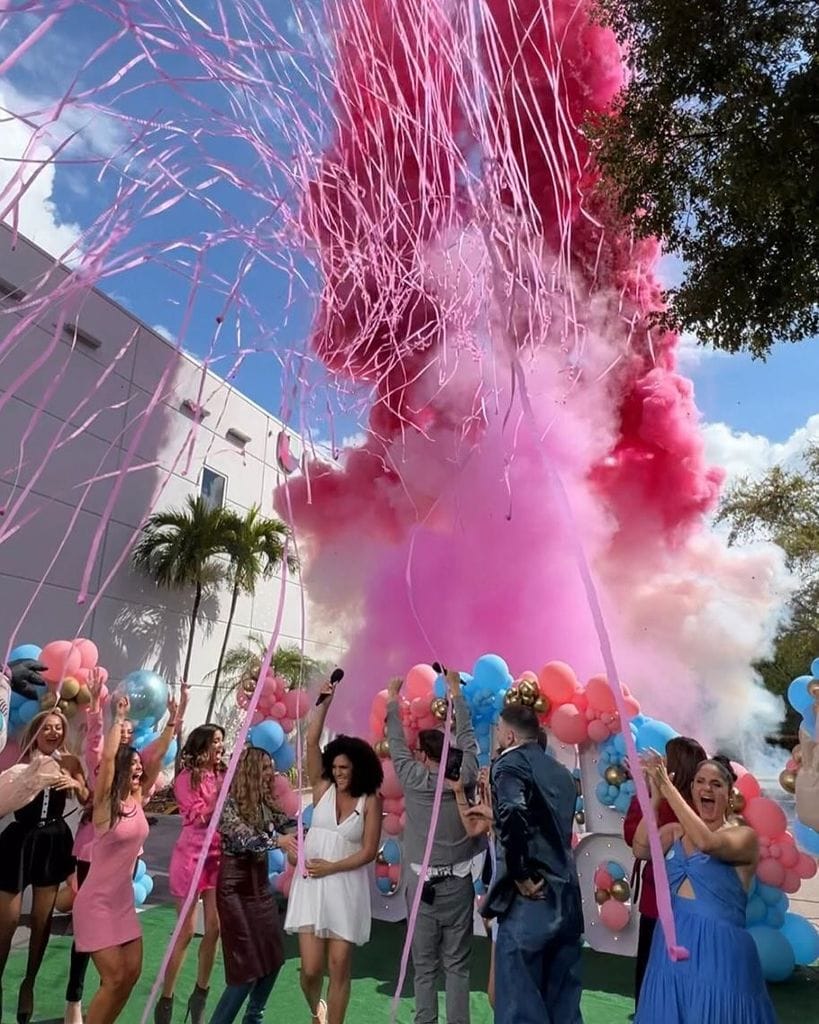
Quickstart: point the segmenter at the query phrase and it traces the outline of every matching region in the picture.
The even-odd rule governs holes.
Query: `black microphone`
[[[432,664],[433,669],[438,675],[445,676],[446,674],[446,668],[439,663],[438,661],[434,661]]]
[[[336,668],[331,675],[329,681],[331,685],[335,686],[344,678],[344,671],[340,668]],[[329,695],[324,693],[320,693],[316,701],[316,706],[320,705],[326,700]]]

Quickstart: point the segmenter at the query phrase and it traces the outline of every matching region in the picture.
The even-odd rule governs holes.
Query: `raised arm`
[[[372,795],[366,799],[364,811],[364,832],[361,850],[341,860],[332,862],[320,859],[309,860],[306,865],[309,877],[319,878],[334,874],[355,870],[372,862],[376,858],[380,844],[382,821],[382,802],[380,796]]]
[[[116,702],[113,722],[104,741],[94,794],[93,809],[93,824],[99,830],[104,831],[111,827],[111,790],[114,780],[116,759],[121,743],[121,735],[122,725],[127,716],[129,704],[127,697],[119,697]]]
[[[397,777],[403,788],[420,788],[425,786],[429,777],[428,770],[414,759],[407,745],[400,713],[399,695],[404,681],[397,677],[390,681],[387,688],[388,696],[386,719],[386,729],[391,759]]]
[[[446,677],[448,693],[453,703],[453,708],[455,719],[455,743],[463,752],[463,760],[461,768],[461,776],[466,788],[473,787],[477,781],[479,770],[478,760],[479,746],[476,738],[469,708],[467,703],[462,694],[460,675],[454,671],[448,671]]]
[[[168,718],[161,734],[150,746],[151,750],[150,756],[142,757],[143,769],[141,788],[143,802],[148,800],[162,769],[162,762],[176,734],[180,711],[184,711],[187,701],[187,685],[183,683],[180,703],[173,695],[169,696],[167,706]]]
[[[102,755],[103,741],[102,675],[100,669],[96,668],[90,671],[88,687],[91,697],[91,702],[86,713],[86,733],[84,747],[84,756],[88,779],[92,784],[92,788],[98,772]]]
[[[333,684],[327,682],[322,687],[320,693],[324,696],[324,700],[314,708],[311,714],[305,739],[305,750],[309,783],[311,787],[314,807],[330,786],[329,781],[322,778],[323,772],[323,764],[320,744],[328,712],[333,700],[335,688]]]
[[[689,805],[673,784],[667,772],[664,762],[660,760],[653,768],[655,784],[674,812],[685,835],[697,849],[727,863],[739,866],[755,865],[759,855],[758,834],[749,827],[741,826],[713,831],[709,828]]]

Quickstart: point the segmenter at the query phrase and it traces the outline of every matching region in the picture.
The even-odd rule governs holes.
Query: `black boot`
[[[209,992],[209,989],[203,989],[197,983],[188,1001],[187,1008],[186,1021],[190,1018],[191,1024],[205,1024],[205,1007]]]
[[[174,1001],[173,996],[169,997],[161,996],[156,1003],[154,1010],[154,1024],[171,1024],[173,1013],[173,1005]]]

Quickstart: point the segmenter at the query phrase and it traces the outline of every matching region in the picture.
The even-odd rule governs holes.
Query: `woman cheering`
[[[149,831],[143,809],[161,768],[161,760],[174,737],[177,721],[177,706],[174,697],[168,701],[169,716],[157,747],[158,758],[146,769],[136,749],[121,744],[122,726],[127,717],[128,699],[123,696],[117,700],[113,724],[106,737],[94,794],[93,817],[95,835],[89,872],[75,899],[73,911],[74,937],[78,952],[89,952],[100,977],[100,985],[89,1006],[86,1024],[112,1024],[123,1009],[140,974],[142,963],[142,934],[134,903],[132,879],[135,864]]]
[[[692,807],[676,788],[661,757],[653,757],[645,767],[653,788],[669,804],[679,823],[660,827],[679,945],[689,950],[689,959],[674,963],[668,957],[661,929],[655,931],[634,1024],[775,1024],[776,1017],[765,986],[756,946],[745,926],[747,893],[758,862],[758,838],[754,829],[729,821],[729,799],[735,778],[728,762],[721,759],[705,760],[699,765],[691,789]],[[636,857],[650,858],[645,820],[638,826],[633,845]]]
[[[321,752],[320,741],[334,689],[329,682],[322,690],[323,699],[312,718],[306,736],[307,764],[314,808],[312,823],[305,840],[306,877],[294,876],[285,925],[287,932],[298,933],[301,959],[301,986],[315,1021],[343,1024],[349,999],[353,947],[368,942],[371,926],[370,881],[368,867],[378,853],[383,809],[378,791],[384,779],[379,759],[370,745],[361,739],[339,736]],[[327,1003],[321,998],[326,964],[329,975]]]

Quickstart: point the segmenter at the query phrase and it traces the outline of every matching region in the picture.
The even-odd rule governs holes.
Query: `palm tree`
[[[265,640],[260,634],[250,633],[243,645],[231,648],[224,656],[220,681],[221,686],[226,689],[236,689],[247,684],[255,684],[259,674],[267,645]],[[284,646],[276,649],[271,660],[270,671],[286,681],[289,689],[297,689],[306,685],[310,679],[325,668],[319,661],[302,654],[297,646]]]
[[[158,587],[172,589],[194,588],[187,647],[182,678],[188,680],[199,609],[206,588],[224,578],[225,570],[217,557],[226,553],[230,522],[226,510],[214,506],[203,498],[188,496],[185,508],[153,513],[147,520],[142,536],[131,556],[131,566],[152,579]]]
[[[226,513],[228,523],[226,539],[226,550],[230,562],[228,574],[232,584],[231,602],[222,645],[217,666],[206,719],[211,720],[216,702],[230,634],[238,600],[241,593],[252,595],[260,581],[270,577],[283,560],[288,530],[284,523],[277,519],[265,517],[257,506],[253,506],[243,517],[233,511]],[[297,561],[288,556],[288,567],[294,571],[297,567]]]

